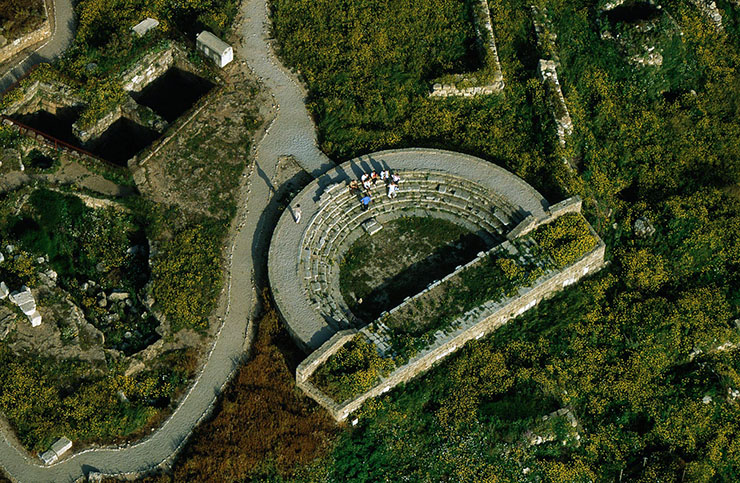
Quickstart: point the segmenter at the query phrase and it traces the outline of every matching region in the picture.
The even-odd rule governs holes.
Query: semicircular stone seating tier
[[[421,172],[396,170],[401,179],[397,196],[393,200],[386,197],[386,184],[379,182],[370,190],[373,201],[368,210],[363,211],[357,194],[350,191],[347,185],[339,183],[328,187],[318,210],[312,218],[304,234],[301,245],[303,257],[299,265],[304,275],[304,292],[309,300],[330,325],[338,330],[365,325],[368,321],[358,320],[348,308],[339,288],[339,262],[354,241],[366,232],[361,225],[371,220],[380,225],[400,216],[417,216],[444,217],[473,231],[501,242],[510,226],[515,226],[522,218],[521,214],[508,202],[475,182],[437,171]]]
[[[548,205],[542,196],[516,176],[492,164],[470,156],[444,151],[422,150],[400,150],[373,154],[343,164],[312,183],[297,196],[292,205],[300,204],[304,221],[296,225],[290,213],[283,214],[273,237],[268,263],[271,283],[278,308],[292,335],[304,349],[313,350],[339,330],[366,325],[369,321],[358,320],[349,309],[340,291],[339,275],[341,258],[353,243],[366,232],[364,225],[380,228],[383,223],[404,216],[424,216],[447,219],[463,226],[491,242],[499,241],[527,215],[544,213]],[[373,169],[389,169],[401,177],[397,196],[391,200],[386,196],[386,184],[380,181],[370,190],[372,199],[369,209],[363,211],[358,194],[349,189],[348,182]]]

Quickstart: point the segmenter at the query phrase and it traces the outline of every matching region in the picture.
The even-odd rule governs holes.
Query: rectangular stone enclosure
[[[361,406],[367,399],[381,395],[400,383],[404,383],[421,374],[471,340],[480,338],[534,307],[542,300],[548,298],[584,277],[597,271],[604,267],[605,245],[590,225],[589,230],[597,242],[595,247],[565,268],[548,273],[540,278],[531,286],[519,289],[518,293],[501,301],[492,312],[484,311],[479,319],[471,323],[460,323],[457,328],[448,335],[437,340],[381,379],[369,390],[347,401],[337,402],[309,381],[310,377],[327,359],[358,334],[359,330],[351,329],[340,331],[305,359],[296,370],[297,385],[310,397],[326,408],[335,420],[342,421]],[[540,226],[546,224],[567,213],[580,212],[582,203],[579,198],[571,198],[550,207],[547,216],[538,220],[530,216],[523,220],[507,237],[510,241],[523,236]]]

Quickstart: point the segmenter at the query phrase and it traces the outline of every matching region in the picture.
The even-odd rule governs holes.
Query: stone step
[[[382,225],[377,222],[374,218],[371,218],[361,223],[361,225],[368,234],[373,235],[378,232],[382,229]]]

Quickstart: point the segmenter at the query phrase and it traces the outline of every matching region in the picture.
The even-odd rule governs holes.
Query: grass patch
[[[465,228],[444,219],[417,217],[404,217],[386,223],[381,231],[371,236],[365,234],[352,245],[345,255],[340,265],[340,289],[351,310],[358,316],[367,320],[375,319],[380,313],[397,305],[407,296],[417,293],[429,283],[442,277],[453,270],[455,266],[465,263],[474,257],[476,253],[487,248],[485,241]]]

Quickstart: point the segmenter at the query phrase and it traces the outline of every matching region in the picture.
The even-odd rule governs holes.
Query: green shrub
[[[57,360],[53,358],[20,356],[12,352],[4,343],[0,343],[0,377],[5,383],[0,386],[0,410],[15,428],[22,443],[33,451],[45,451],[57,437],[66,436],[78,443],[86,443],[130,435],[140,430],[161,414],[177,391],[183,388],[191,372],[188,367],[173,365],[174,369],[169,369],[153,360],[154,368],[130,377],[114,372],[102,376],[91,376],[87,365],[79,361]],[[122,400],[119,391],[126,395],[128,401]]]
[[[15,129],[10,126],[0,125],[0,148],[13,148],[17,147],[21,139],[21,135]]]
[[[342,402],[363,393],[377,384],[381,377],[385,376],[391,372],[395,366],[393,359],[381,357],[378,352],[376,346],[363,335],[357,335],[343,346],[315,371],[311,378],[315,385],[338,402]]]
[[[593,249],[598,242],[592,235],[587,221],[578,213],[568,213],[557,218],[553,221],[534,230],[530,235],[539,245],[545,254],[549,254],[559,268],[563,268],[571,264]]]
[[[153,294],[162,310],[167,317],[174,331],[186,328],[202,330],[208,326],[207,318],[215,305],[215,300],[220,287],[221,277],[220,258],[222,237],[210,226],[199,224],[182,230],[171,240],[162,247],[162,253],[155,259],[153,269]]]

